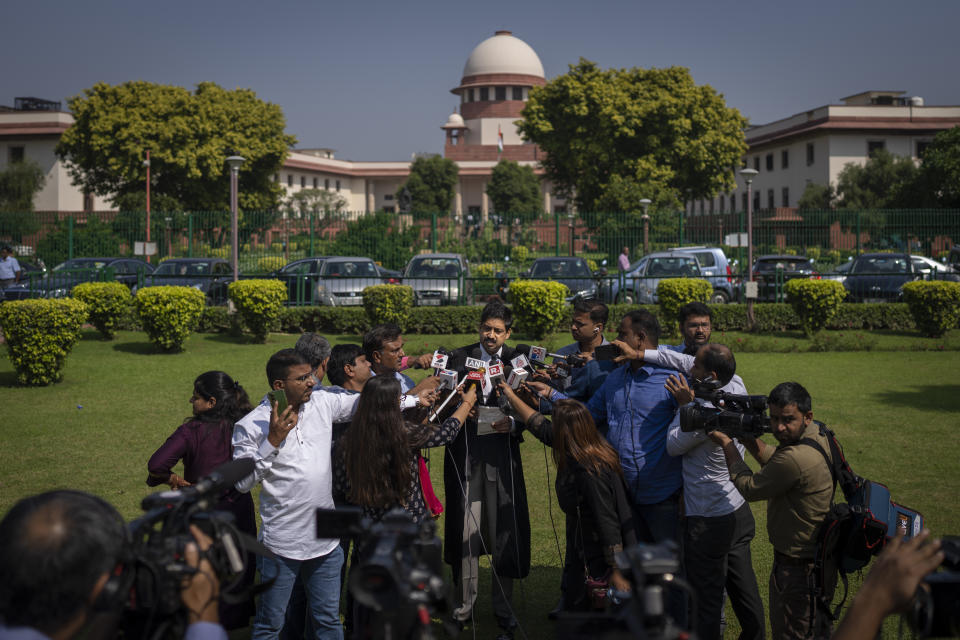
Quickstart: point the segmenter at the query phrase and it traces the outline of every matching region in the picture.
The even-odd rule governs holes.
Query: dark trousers
[[[657,504],[633,504],[634,525],[639,542],[650,544],[663,544],[671,541],[677,544],[679,557],[683,559],[683,541],[680,528],[682,494],[679,490],[674,494]],[[687,606],[685,594],[678,589],[671,589],[667,592],[665,604],[666,611],[681,628],[687,628]],[[683,567],[681,563],[680,573],[683,578]]]
[[[721,616],[723,609],[725,587],[742,629],[740,640],[758,640],[764,638],[764,612],[752,563],[750,543],[755,533],[755,524],[749,504],[745,503],[733,513],[715,517],[687,516],[684,535],[684,561],[686,577],[697,597],[697,611],[694,629],[701,640],[714,640],[721,637]]]

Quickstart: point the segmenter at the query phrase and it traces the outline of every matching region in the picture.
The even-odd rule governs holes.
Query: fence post
[[[560,215],[559,211],[555,211],[555,256],[558,257],[560,256]]]
[[[859,209],[856,213],[856,250],[858,258],[861,254],[861,213]]]
[[[684,212],[682,209],[679,213],[679,239],[678,246],[683,246],[684,242]]]
[[[316,211],[310,211],[310,224],[309,247],[309,252],[308,256],[315,256],[314,247],[314,241],[315,237],[314,235],[315,215]]]
[[[188,240],[187,257],[193,257],[193,211],[188,214]]]
[[[437,253],[437,213],[433,211],[431,219],[431,250],[433,253]]]
[[[68,258],[73,260],[74,256],[74,217],[71,215],[68,219]]]

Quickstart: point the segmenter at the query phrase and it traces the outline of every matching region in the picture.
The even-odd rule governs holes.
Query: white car
[[[925,256],[911,255],[910,257],[915,269],[923,274],[923,279],[928,280],[943,280],[956,282],[960,281],[960,274],[950,266],[943,264]]]

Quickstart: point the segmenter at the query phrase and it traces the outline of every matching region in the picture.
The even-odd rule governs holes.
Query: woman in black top
[[[568,517],[569,529],[567,534],[573,536],[578,559],[588,576],[594,579],[606,579],[618,591],[630,591],[630,584],[616,566],[615,553],[636,543],[630,507],[627,500],[619,458],[616,452],[597,430],[591,414],[583,404],[575,400],[561,400],[554,405],[552,422],[524,403],[508,385],[502,384],[500,388],[530,432],[552,448],[557,470],[555,486],[560,507]],[[567,586],[567,605],[573,608],[590,608],[591,604],[582,583]]]

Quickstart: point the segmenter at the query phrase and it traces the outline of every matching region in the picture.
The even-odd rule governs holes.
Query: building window
[[[759,171],[760,169],[760,158],[761,157],[758,156],[754,157],[754,170]]]
[[[312,187],[313,189],[317,189],[318,187],[318,179],[317,177],[313,177],[312,182]]]
[[[782,207],[790,207],[789,196],[789,187],[782,187]]]
[[[324,188],[325,190],[329,190],[330,188],[330,180],[328,179],[324,179]]]
[[[489,101],[489,88],[485,87],[479,88],[479,101]]]
[[[11,146],[8,150],[8,162],[11,164],[24,161],[25,157],[25,146]]]
[[[774,190],[769,188],[767,192],[768,200],[768,208],[771,209],[775,208],[774,195]]]
[[[915,154],[918,159],[923,159],[925,153],[930,145],[930,141],[916,141],[916,152]]]
[[[93,211],[94,207],[94,195],[89,192],[83,192],[83,211],[88,212]]]
[[[761,191],[757,190],[753,192],[753,210],[756,211],[760,209],[760,192]]]
[[[806,163],[808,167],[814,164],[815,155],[814,148],[814,143],[807,143],[806,148]]]
[[[278,183],[280,182],[280,178],[279,174],[274,174],[273,178],[274,182]]]
[[[498,101],[502,101],[506,100],[506,91],[507,87],[499,86],[495,88],[495,99]]]
[[[726,197],[721,195],[720,197],[719,195],[719,213],[724,213],[725,211]]]
[[[746,193],[742,193],[742,201],[741,210],[745,212],[748,207],[748,197]]]
[[[881,140],[872,140],[874,141],[867,140],[867,153],[868,157],[872,157],[875,152],[885,149],[885,141]]]
[[[705,205],[704,204],[704,200],[699,201],[699,211],[700,215],[704,214]]]
[[[395,207],[393,206],[384,206],[382,210],[386,213],[395,213]]]
[[[287,179],[287,185],[290,187],[294,186],[293,185],[293,178],[292,174],[288,174]]]
[[[301,176],[300,184],[301,188],[305,188],[306,186],[306,178],[305,176]]]
[[[774,157],[772,153],[766,154],[765,162],[766,170],[771,172],[774,168]]]
[[[391,201],[394,199],[394,195],[392,194],[385,194],[384,196],[384,200],[387,201]]]
[[[340,192],[341,188],[341,184],[340,180],[336,180],[335,187],[337,192]]]
[[[736,208],[736,196],[731,194],[730,199],[730,211],[731,213],[735,212]],[[745,194],[744,196],[744,203],[745,201]]]
[[[512,99],[516,101],[523,101],[523,87],[512,87]]]
[[[708,210],[709,214],[714,214],[714,210],[715,204],[714,199],[709,200]]]
[[[781,169],[787,169],[789,166],[789,150],[781,150]]]

